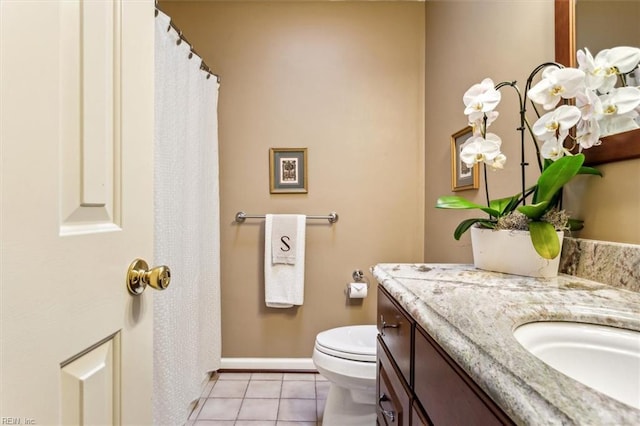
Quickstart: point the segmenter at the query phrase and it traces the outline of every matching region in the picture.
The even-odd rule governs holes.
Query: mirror
[[[566,66],[576,66],[575,57],[577,36],[576,33],[576,6],[577,0],[555,0],[555,61]],[[636,158],[640,158],[640,129],[634,130],[609,136],[602,138],[602,144],[584,151],[586,159],[585,163],[591,165]],[[597,53],[597,49],[591,53]]]

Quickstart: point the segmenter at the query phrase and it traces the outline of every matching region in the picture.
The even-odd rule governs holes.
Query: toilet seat
[[[336,328],[324,331],[318,334],[316,338],[315,346],[317,350],[325,354],[349,360],[376,363],[376,341],[377,329],[375,325],[361,325],[359,326],[349,326]]]

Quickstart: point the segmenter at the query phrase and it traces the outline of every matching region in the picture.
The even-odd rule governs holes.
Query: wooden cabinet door
[[[414,390],[416,397],[424,408],[430,420],[436,425],[473,425],[482,426],[512,424],[508,417],[495,404],[437,344],[420,327],[416,327],[415,338],[415,352],[414,369],[415,381]]]
[[[391,296],[380,286],[378,288],[378,330],[381,337],[392,358],[406,381],[407,385],[411,386],[411,344],[413,329],[413,322],[397,304],[393,300]]]

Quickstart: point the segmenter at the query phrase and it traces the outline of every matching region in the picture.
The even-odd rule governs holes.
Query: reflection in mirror
[[[640,46],[640,0],[626,0],[622,1],[608,0],[578,0],[575,5],[576,27],[576,43],[578,49],[588,49],[597,59],[597,53],[615,46]],[[636,69],[619,79],[619,86],[640,86],[640,70],[635,63]],[[603,133],[603,136],[614,133],[620,133],[620,130],[615,132]],[[640,123],[640,115],[636,119],[636,123]]]
[[[640,0],[625,1],[605,0],[578,0],[575,7],[576,21],[576,40],[577,48],[587,48],[594,54],[602,50],[615,46],[640,46]]]
[[[640,46],[640,27],[637,23],[640,19],[640,0],[625,0],[621,1],[609,0],[555,0],[555,33],[556,61],[568,66],[576,66],[575,51],[579,48],[587,47],[594,54],[603,49],[621,45]],[[603,144],[586,151],[587,163],[591,165],[634,158],[640,158],[640,130],[633,130],[602,138]],[[622,30],[614,39],[612,28]]]

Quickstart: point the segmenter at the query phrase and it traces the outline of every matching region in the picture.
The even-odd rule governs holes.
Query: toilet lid
[[[324,331],[318,334],[316,338],[316,347],[321,351],[331,355],[338,356],[343,358],[350,359],[375,362],[376,352],[376,343],[377,329],[375,325],[360,325],[358,326],[349,326],[336,328]]]

